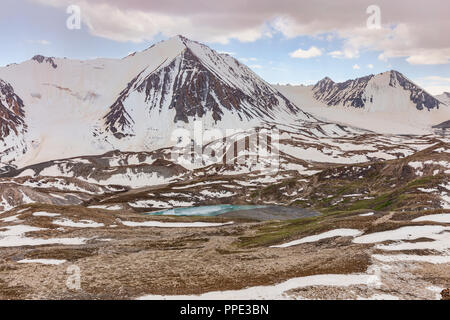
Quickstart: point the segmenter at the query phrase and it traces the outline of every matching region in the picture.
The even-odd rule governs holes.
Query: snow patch
[[[105,225],[102,223],[98,223],[94,221],[90,220],[80,220],[79,222],[75,222],[69,219],[66,218],[58,220],[54,220],[53,223],[54,224],[62,226],[80,228],[95,228],[102,227]]]
[[[50,259],[23,259],[16,262],[21,263],[35,263],[49,265],[57,265],[65,263],[68,260]]]
[[[181,223],[173,223],[169,222],[151,221],[139,222],[127,221],[123,221],[122,224],[132,227],[148,227],[171,228],[194,228],[199,227],[197,228],[208,227],[217,227],[234,224],[232,223],[234,222],[220,223],[207,223],[203,222]]]
[[[294,246],[300,244],[314,242],[324,239],[336,237],[354,237],[359,235],[363,233],[359,230],[353,229],[337,229],[315,235],[302,238],[302,239],[292,241],[284,244],[273,246],[270,247],[273,248],[284,248]]]

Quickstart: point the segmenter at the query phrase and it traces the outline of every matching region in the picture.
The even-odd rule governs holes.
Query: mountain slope
[[[365,108],[372,111],[385,110],[403,110],[408,111],[413,106],[419,110],[424,110],[439,109],[440,101],[435,98],[416,85],[399,72],[393,70],[376,75],[371,75],[353,80],[349,80],[342,83],[335,83],[330,78],[326,78],[320,81],[313,87],[314,97],[330,106],[334,106],[338,105],[345,106],[350,106],[358,108]]]
[[[133,79],[121,93],[105,117],[106,129],[120,139],[126,136],[133,136],[151,129],[158,129],[162,117],[169,122],[164,125],[172,123],[188,124],[193,121],[201,119],[207,126],[231,129],[252,126],[266,120],[271,121],[278,121],[289,118],[293,119],[314,120],[250,70],[235,59],[227,55],[220,54],[203,45],[179,36],[166,41],[175,43],[183,49],[173,60],[167,59],[155,69],[146,68]]]
[[[301,105],[303,110],[311,114],[318,119],[352,126],[384,134],[429,134],[433,132],[432,127],[446,119],[450,118],[450,108],[410,81],[398,71],[389,71],[376,75],[371,75],[353,80],[337,83],[327,77],[312,86],[303,86],[279,85],[274,87],[297,105]]]
[[[24,135],[27,129],[24,119],[25,117],[24,104],[21,98],[15,94],[13,87],[8,83],[0,79],[0,162],[8,162],[26,151],[24,140]]]

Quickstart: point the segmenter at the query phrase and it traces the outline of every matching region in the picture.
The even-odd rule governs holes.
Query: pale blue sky
[[[226,30],[227,26],[203,17],[198,19],[188,13],[184,16],[178,12],[171,12],[169,8],[154,8],[157,15],[140,1],[132,1],[129,8],[125,6],[126,1],[114,1],[117,7],[93,7],[102,4],[102,0],[90,1],[88,6],[81,1],[70,1],[81,5],[83,15],[81,30],[70,30],[66,28],[67,15],[65,0],[3,0],[0,15],[0,66],[25,61],[37,54],[48,56],[88,59],[99,57],[122,58],[131,52],[145,49],[155,42],[166,39],[172,34],[182,34],[194,40],[198,40],[221,52],[228,52],[249,66],[266,81],[273,83],[311,84],[327,76],[338,82],[391,69],[398,70],[436,95],[444,90],[450,91],[450,63],[445,63],[450,45],[439,43],[439,37],[448,42],[448,31],[446,23],[435,27],[434,33],[438,33],[436,42],[420,43],[421,38],[411,39],[412,46],[395,47],[389,42],[385,49],[364,33],[364,38],[357,32],[351,33],[352,26],[346,26],[344,21],[336,20],[337,28],[322,27],[308,23],[300,16],[294,25],[288,30],[268,21],[262,13],[248,12],[249,19],[239,24],[246,16],[244,8],[239,14],[229,7],[227,12],[232,31]],[[408,31],[416,27],[414,21],[403,21],[401,16],[395,22],[395,8],[391,8],[392,16],[388,27],[396,32],[388,37],[398,37],[403,40],[416,34]],[[134,21],[140,12],[147,14],[158,21],[163,18],[160,29],[147,20],[136,20],[136,24],[127,25],[121,29],[122,21]],[[346,47],[357,48],[357,53],[353,58],[333,57],[330,53],[338,51],[343,52]],[[321,52],[316,57],[294,58],[290,54],[299,49],[309,52]],[[365,27],[367,15],[362,8],[355,19],[356,28]],[[425,56],[411,57],[418,48],[425,48]],[[123,16],[108,14],[111,9],[122,12]],[[177,21],[192,27],[188,28],[177,28]],[[324,15],[322,25],[326,25],[329,20]],[[378,56],[383,53],[389,57],[384,60]],[[108,22],[116,16],[116,25]],[[427,13],[433,21],[435,12]],[[339,19],[339,12],[334,14],[333,19]],[[417,30],[427,31],[425,25]],[[425,34],[422,39],[430,39],[429,35]],[[236,16],[236,23],[230,22]],[[168,25],[166,33],[164,22]],[[436,60],[432,65],[427,63]]]

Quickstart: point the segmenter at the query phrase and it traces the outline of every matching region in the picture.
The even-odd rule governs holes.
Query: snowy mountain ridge
[[[281,85],[275,85],[276,89],[283,93],[288,98],[318,119],[352,126],[384,134],[409,134],[420,135],[433,133],[432,127],[450,118],[450,109],[442,98],[432,96],[399,72],[393,70],[375,75],[370,75],[340,83],[336,83],[327,76],[314,85],[307,86]]]
[[[112,150],[149,151],[175,144],[171,136],[176,129],[183,128],[191,130],[195,120],[202,120],[204,129],[245,129],[257,127],[267,122],[276,122],[316,121],[313,117],[305,113],[247,67],[228,55],[220,54],[204,45],[177,35],[169,40],[160,42],[141,52],[137,52],[122,59],[111,59],[77,60],[45,57],[38,55],[27,61],[0,68],[0,78],[8,82],[23,100],[25,116],[23,120],[28,128],[25,137],[27,151],[25,155],[8,158],[2,153],[0,161],[11,161],[19,167],[64,157],[73,157],[81,155],[98,155]]]
[[[236,128],[248,127],[249,123],[257,124],[264,120],[277,121],[288,118],[315,121],[254,73],[247,67],[228,55],[219,54],[206,46],[179,36],[156,46],[176,45],[179,52],[175,57],[171,56],[155,68],[146,68],[141,72],[126,86],[105,117],[106,123],[106,130],[113,133],[116,138],[120,139],[127,136],[133,136],[142,132],[143,123],[152,123],[154,129],[158,129],[158,123],[153,120],[165,114],[165,120],[175,123],[181,122],[187,124],[197,119],[202,119],[211,127]],[[142,107],[146,108],[143,114]]]
[[[441,102],[416,85],[399,72],[393,70],[376,75],[371,75],[337,84],[327,77],[317,83],[313,88],[314,97],[330,106],[334,106],[338,105],[345,106],[350,106],[358,108],[365,108],[370,111],[391,110],[394,108],[408,111],[412,104],[418,110],[424,110],[439,109]]]
[[[8,83],[0,79],[0,154],[2,154],[1,160],[6,162],[19,156],[26,151],[26,146],[24,140],[24,135],[27,130],[25,119],[24,104],[21,98],[15,94],[13,87]]]

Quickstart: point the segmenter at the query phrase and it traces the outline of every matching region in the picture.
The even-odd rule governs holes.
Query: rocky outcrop
[[[25,115],[24,108],[24,104],[21,98],[15,94],[14,90],[11,85],[0,79],[0,139],[4,140],[3,139],[13,133],[17,135],[22,132],[26,129],[26,127],[24,119]]]
[[[330,106],[342,105],[347,106],[352,106],[358,108],[363,108],[367,100],[364,96],[364,92],[369,81],[372,79],[373,75],[348,81],[341,83],[336,83],[327,77],[318,82],[313,89],[314,96],[316,99],[324,102]]]
[[[27,129],[27,126],[25,122],[25,114],[23,101],[14,91],[13,87],[8,83],[0,79],[0,140],[2,143],[0,146],[0,162],[9,162],[17,153],[21,154],[25,152],[26,148],[24,141],[24,135]]]
[[[52,67],[52,68],[56,69],[58,67],[54,60],[54,58],[42,56],[43,55],[36,55],[31,59],[39,63],[49,63]]]
[[[415,104],[418,110],[428,109],[429,110],[434,108],[439,109],[440,101],[435,98],[413,83],[400,73],[396,71],[390,71],[390,81],[389,85],[395,88],[399,86],[404,89],[410,92],[410,97],[411,101]]]

